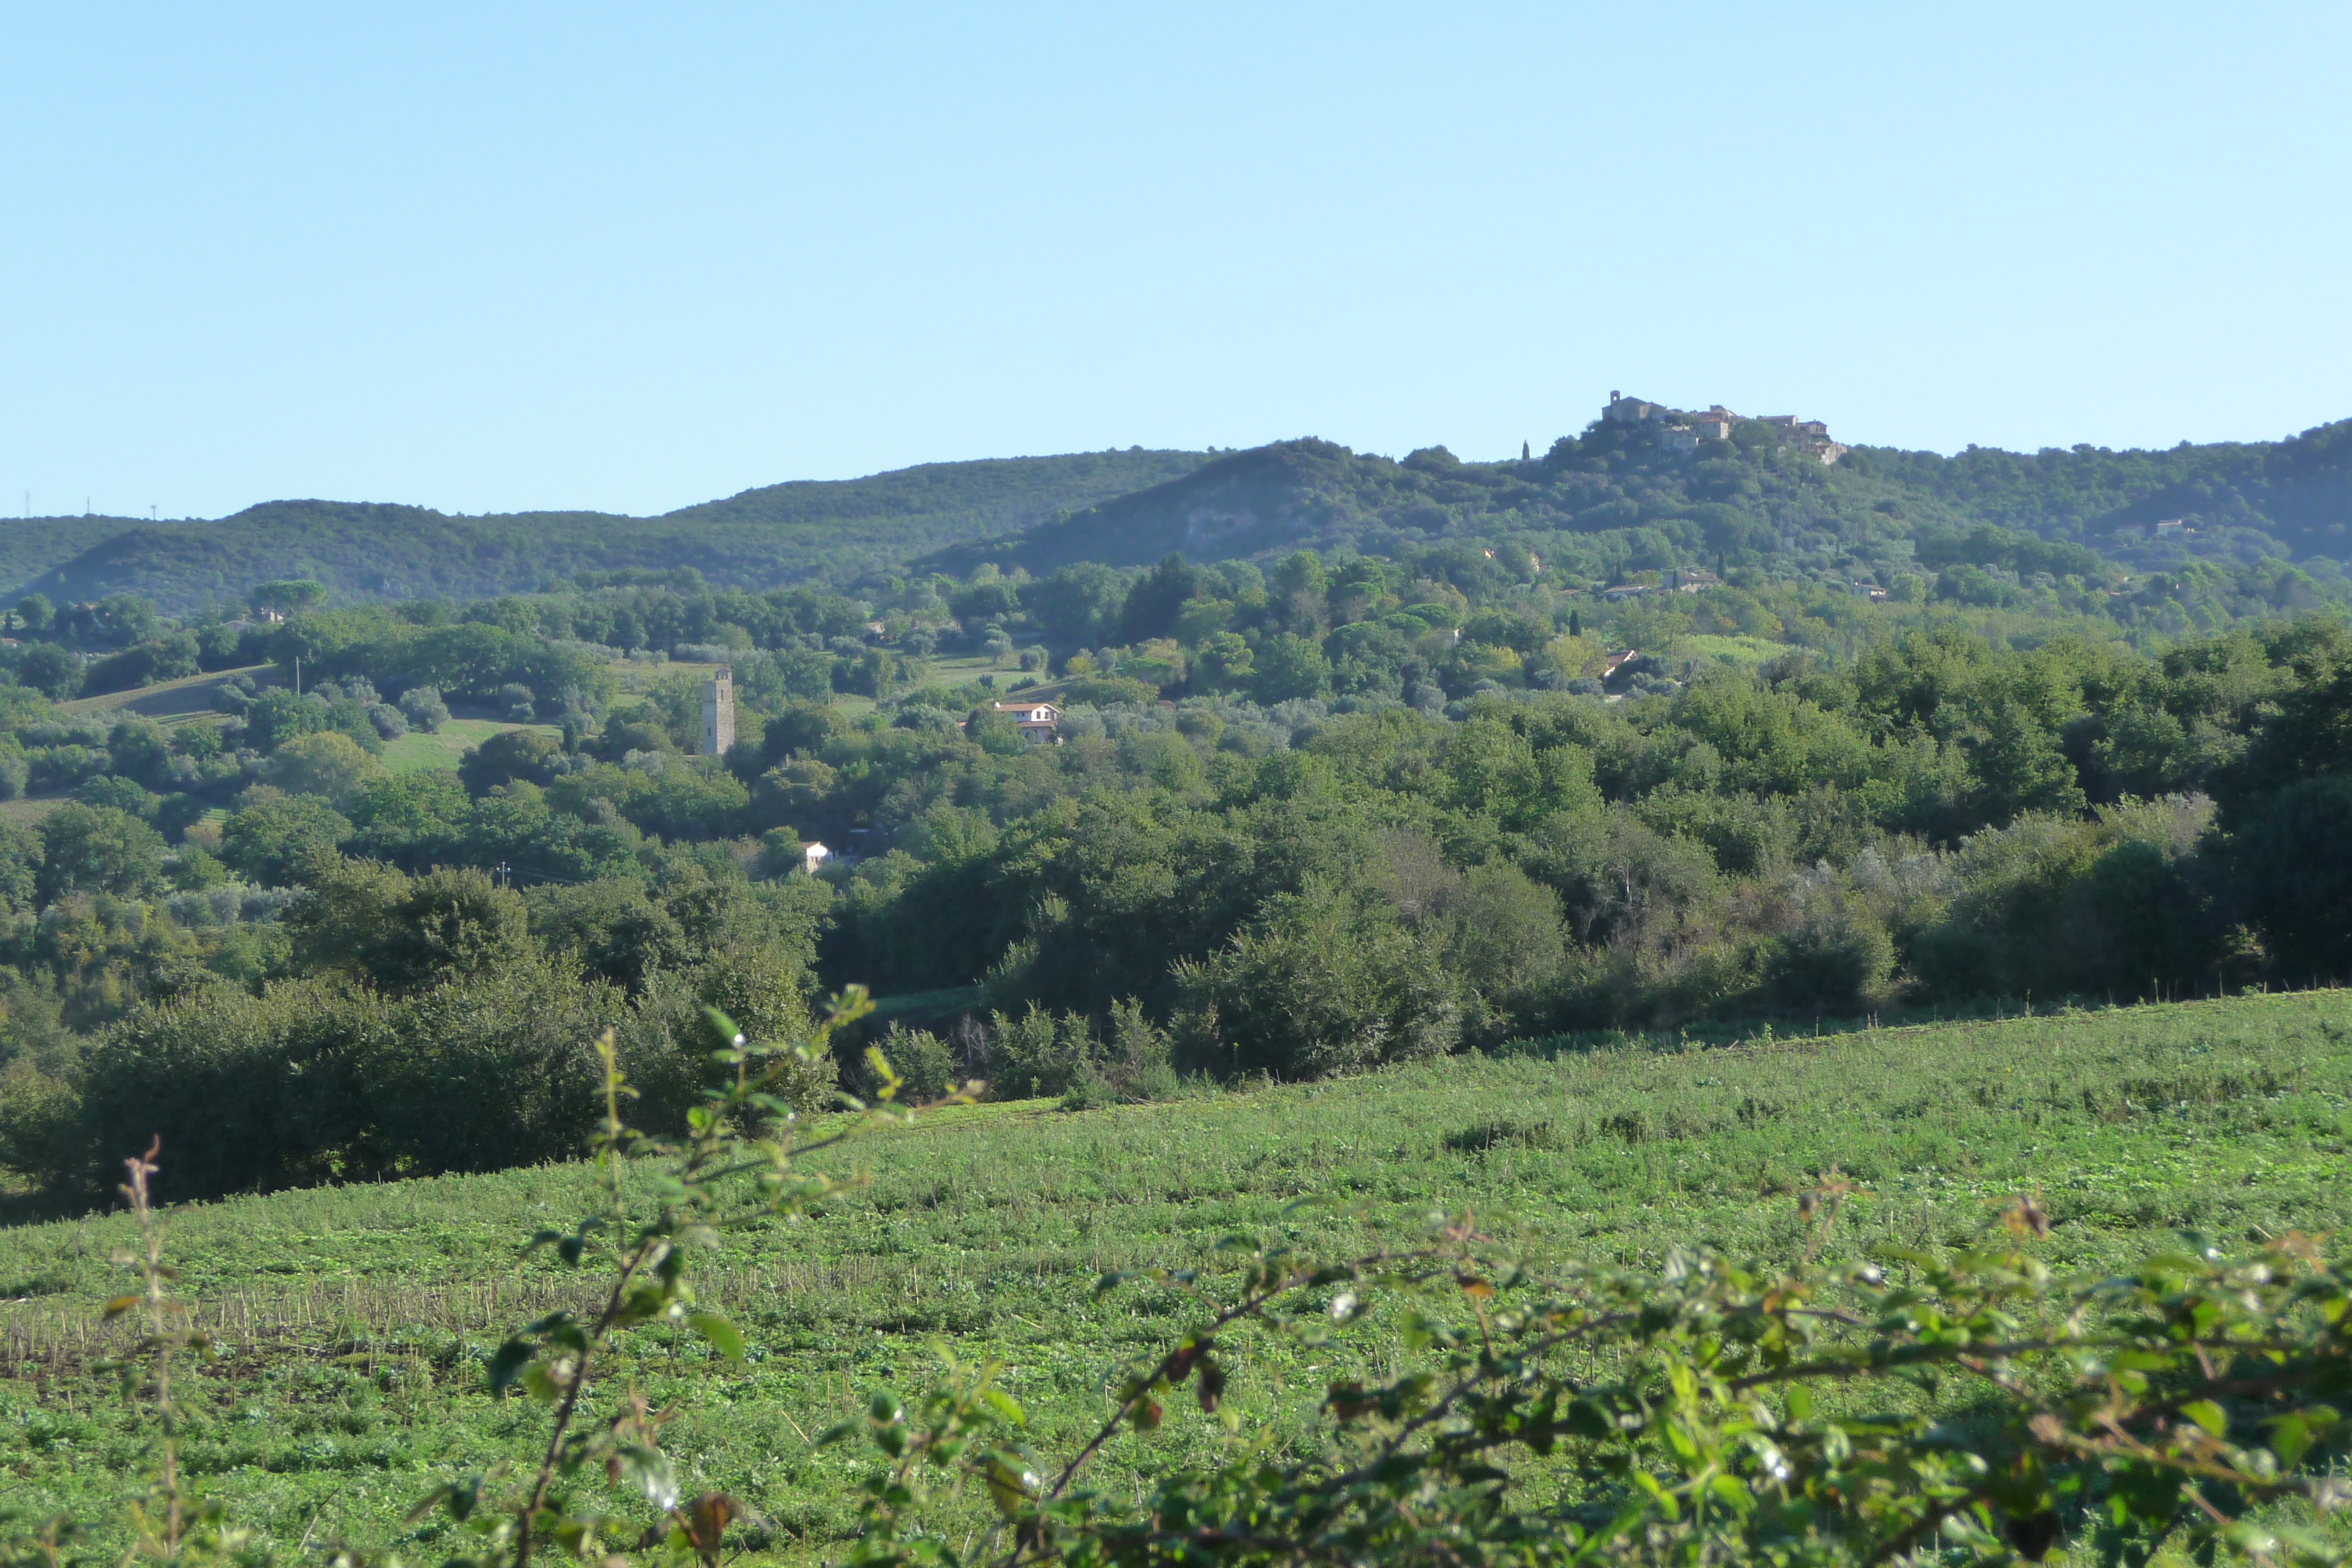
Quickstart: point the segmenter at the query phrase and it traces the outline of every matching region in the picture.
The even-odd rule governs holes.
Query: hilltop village
[[[1632,428],[1665,451],[1695,452],[1706,442],[1729,442],[1734,426],[1744,418],[1717,403],[1703,412],[1680,410],[1612,391],[1601,416],[1605,426]],[[1817,458],[1823,465],[1834,465],[1850,448],[1832,438],[1824,422],[1801,419],[1793,415],[1759,416],[1754,422],[1784,431],[1789,444]]]

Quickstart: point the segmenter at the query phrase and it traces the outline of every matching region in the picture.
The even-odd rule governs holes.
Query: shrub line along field
[[[1000,1359],[1041,1457],[1065,1458],[1105,1411],[1106,1380],[1186,1324],[1179,1300],[1149,1285],[1092,1296],[1103,1270],[1154,1264],[1213,1268],[1221,1237],[1284,1235],[1317,1255],[1360,1251],[1368,1233],[1409,1238],[1431,1210],[1467,1211],[1538,1255],[1653,1263],[1676,1246],[1783,1260],[1801,1243],[1795,1193],[1836,1171],[1856,1184],[1833,1248],[1956,1245],[1979,1234],[2006,1194],[2032,1194],[2055,1226],[2042,1250],[2061,1271],[2105,1272],[2187,1228],[2225,1246],[2352,1222],[2352,994],[2329,991],[1678,1049],[1453,1058],[1356,1077],[1074,1113],[1033,1101],[946,1110],[855,1149],[869,1184],[802,1223],[736,1232],[705,1283],[752,1342],[746,1366],[728,1372],[656,1328],[628,1335],[621,1373],[677,1415],[667,1441],[689,1488],[724,1487],[761,1510],[765,1546],[787,1557],[825,1555],[852,1530],[861,1456],[809,1441],[877,1387],[919,1388],[931,1376],[933,1339],[967,1359]],[[542,1256],[518,1262],[519,1242],[591,1206],[592,1171],[572,1164],[372,1185],[290,1191],[173,1210],[167,1245],[201,1322],[222,1335],[226,1359],[201,1387],[188,1462],[272,1543],[393,1541],[410,1503],[457,1469],[522,1454],[542,1430],[535,1407],[488,1398],[480,1365],[510,1327],[583,1288]],[[128,1221],[113,1215],[17,1228],[0,1237],[1,1429],[20,1508],[104,1514],[138,1448],[132,1430],[89,1369]],[[1311,1362],[1288,1342],[1243,1338],[1227,1346],[1244,1431],[1280,1443],[1312,1422],[1321,1382],[1378,1342]],[[1112,1441],[1100,1482],[1118,1487],[1244,1439],[1191,1417]]]

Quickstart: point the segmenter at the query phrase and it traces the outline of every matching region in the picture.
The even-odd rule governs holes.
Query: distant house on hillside
[[[813,876],[825,864],[834,858],[834,852],[821,841],[808,843],[803,849],[804,869]]]
[[[1039,700],[1022,702],[993,702],[991,707],[993,712],[1013,716],[1024,740],[1034,743],[1046,743],[1056,740],[1060,711],[1053,703]]]

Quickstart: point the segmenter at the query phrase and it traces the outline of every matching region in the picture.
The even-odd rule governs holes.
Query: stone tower
[[[733,747],[736,731],[735,710],[730,668],[722,667],[705,686],[702,709],[701,754],[723,756]]]

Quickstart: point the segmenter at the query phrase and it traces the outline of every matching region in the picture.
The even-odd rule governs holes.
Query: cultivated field
[[[1106,1377],[1181,1325],[1172,1300],[1144,1286],[1093,1296],[1098,1273],[1140,1263],[1216,1266],[1219,1237],[1286,1232],[1312,1249],[1360,1251],[1371,1234],[1409,1237],[1432,1210],[1473,1210],[1486,1226],[1548,1255],[1653,1261],[1676,1245],[1785,1258],[1801,1237],[1795,1194],[1835,1169],[1858,1185],[1832,1246],[1938,1245],[1974,1236],[2006,1194],[2033,1194],[2056,1224],[2044,1250],[2061,1270],[2101,1270],[2191,1229],[2229,1248],[2289,1230],[2341,1230],[2352,1217],[2352,994],[2318,993],[1708,1047],[1456,1059],[1357,1079],[1073,1114],[1035,1103],[955,1109],[857,1147],[871,1185],[806,1223],[737,1235],[709,1283],[752,1342],[745,1369],[712,1369],[698,1343],[639,1333],[628,1375],[677,1416],[667,1436],[690,1488],[726,1487],[764,1511],[783,1556],[830,1554],[851,1525],[860,1448],[813,1443],[878,1387],[920,1388],[936,1363],[929,1342],[1004,1364],[1041,1458],[1064,1458],[1103,1414]],[[544,1429],[538,1406],[483,1395],[481,1364],[507,1328],[577,1289],[550,1261],[518,1262],[518,1241],[588,1202],[588,1172],[569,1166],[236,1200],[173,1212],[169,1245],[186,1294],[225,1344],[189,1453],[203,1479],[280,1547],[395,1539],[409,1504],[454,1470],[521,1454]],[[1,1431],[15,1510],[104,1511],[139,1448],[109,1386],[91,1372],[99,1303],[123,1289],[124,1221],[108,1216],[0,1233]],[[1283,1439],[1340,1363],[1232,1342],[1241,1436],[1173,1409],[1161,1434],[1116,1439],[1098,1481],[1150,1472],[1222,1442]]]

